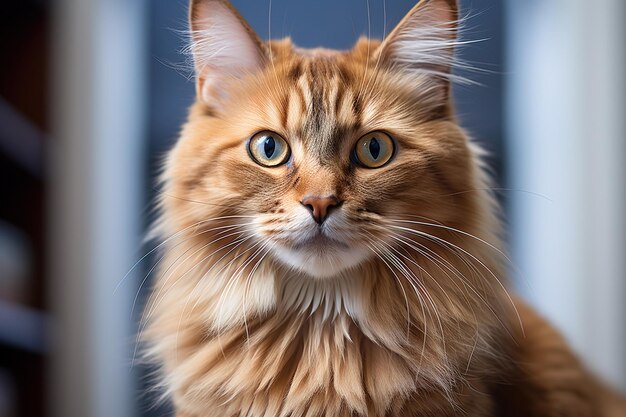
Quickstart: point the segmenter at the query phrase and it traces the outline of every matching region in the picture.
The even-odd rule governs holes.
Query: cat
[[[622,400],[588,373],[556,330],[507,289],[499,216],[480,150],[458,124],[450,97],[459,20],[457,0],[421,0],[383,41],[361,38],[350,51],[298,48],[288,39],[263,42],[226,0],[192,0],[190,6],[191,46],[196,72],[196,98],[179,140],[165,161],[159,205],[161,216],[155,229],[164,251],[154,289],[145,313],[147,357],[159,364],[165,393],[172,400],[177,417],[238,416],[470,416],[626,416]]]

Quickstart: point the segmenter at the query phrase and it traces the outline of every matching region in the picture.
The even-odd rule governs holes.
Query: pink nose
[[[309,211],[316,222],[321,225],[326,219],[330,213],[331,209],[338,207],[341,203],[336,196],[332,195],[324,197],[316,196],[306,196],[301,200],[301,204]]]

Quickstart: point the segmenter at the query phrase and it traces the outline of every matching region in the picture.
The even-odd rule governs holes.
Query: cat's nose
[[[301,204],[309,211],[316,222],[320,225],[326,220],[331,210],[341,205],[341,203],[336,196],[333,195],[329,196],[306,196],[301,200]]]

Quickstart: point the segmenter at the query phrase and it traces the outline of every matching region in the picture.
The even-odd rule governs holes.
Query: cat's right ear
[[[227,96],[224,88],[225,82],[242,77],[261,68],[265,60],[265,56],[262,42],[243,18],[226,0],[191,0],[190,9],[190,17],[191,47],[196,75],[196,91],[198,98],[210,106],[215,106]]]

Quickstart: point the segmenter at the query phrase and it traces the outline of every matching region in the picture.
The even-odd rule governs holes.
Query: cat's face
[[[445,23],[454,19],[453,10],[431,12],[426,5],[413,22],[407,19],[384,43],[362,40],[351,51],[299,50],[288,41],[261,43],[228,5],[217,0],[191,10],[196,19],[194,51],[198,73],[198,98],[179,143],[169,160],[168,179],[175,201],[164,204],[180,220],[177,229],[218,218],[224,225],[242,225],[236,238],[283,265],[320,278],[338,275],[401,246],[403,241],[416,239],[414,233],[404,229],[419,230],[420,221],[469,229],[477,208],[471,195],[463,194],[473,185],[474,167],[467,140],[451,116],[448,81],[446,77],[451,30]],[[424,48],[437,56],[413,66],[402,52],[423,35],[423,20],[439,19]],[[441,231],[431,229],[426,231],[436,236]]]

